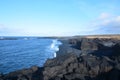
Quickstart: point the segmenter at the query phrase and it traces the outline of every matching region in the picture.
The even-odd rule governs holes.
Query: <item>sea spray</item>
[[[51,41],[53,42],[51,43],[50,48],[53,53],[53,57],[56,57],[56,52],[59,51],[59,47],[62,43],[58,40],[56,39]]]

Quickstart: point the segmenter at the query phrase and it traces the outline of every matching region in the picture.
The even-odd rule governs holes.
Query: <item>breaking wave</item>
[[[53,56],[56,57],[56,52],[59,51],[59,46],[62,44],[59,40],[55,39],[56,40],[52,40],[52,42],[50,46],[50,48],[53,52],[54,53]]]

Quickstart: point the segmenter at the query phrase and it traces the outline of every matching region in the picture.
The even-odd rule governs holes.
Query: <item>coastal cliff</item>
[[[48,59],[44,65],[45,66],[41,67],[34,66],[28,69],[25,69],[9,73],[10,74],[0,74],[0,80],[120,80],[120,39],[115,37],[113,38],[109,37],[105,38],[105,37],[100,38],[94,36],[94,37],[79,37],[64,39],[62,39],[60,40],[64,43],[60,46],[60,50],[57,53],[57,57],[52,59]]]

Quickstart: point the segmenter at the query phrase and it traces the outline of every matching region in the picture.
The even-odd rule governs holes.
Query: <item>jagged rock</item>
[[[36,71],[40,68],[36,66],[32,66],[31,68],[34,73]]]
[[[66,67],[67,67],[71,64],[69,63],[73,63],[77,61],[77,57],[76,56],[71,54],[72,55],[68,55],[59,57],[46,62],[45,65],[46,66],[43,72],[44,78],[44,80],[48,80],[57,76],[58,77],[63,77],[63,75],[67,73],[67,71]],[[57,65],[55,65],[57,60],[59,61],[60,58],[60,62],[61,63],[57,62]],[[53,62],[51,61],[53,60]],[[62,59],[62,63],[61,61]],[[59,63],[59,64],[58,65],[58,63]]]
[[[93,50],[98,50],[98,44],[92,40],[87,39],[83,39],[81,42],[80,50],[81,49],[83,51],[88,50],[86,51]]]
[[[27,76],[23,75],[19,74],[21,75],[18,75],[18,79],[16,80],[29,80],[29,78]]]
[[[120,78],[118,77],[119,75],[119,71],[111,71],[115,68],[118,69],[119,65],[119,56],[115,56],[116,54],[114,54],[114,53],[118,52],[117,54],[118,54],[120,49],[118,45],[118,42],[114,43],[116,42],[112,43],[114,42],[110,39],[110,41],[109,41],[105,39],[104,38],[104,42],[102,39],[93,39],[91,40],[87,39],[82,39],[80,43],[80,39],[79,42],[75,41],[73,41],[70,43],[78,46],[72,48],[78,48],[82,50],[82,52],[86,52],[88,54],[79,56],[74,56],[74,60],[71,56],[64,57],[67,55],[57,57],[57,58],[46,62],[47,65],[51,65],[51,63],[55,65],[53,66],[47,66],[45,70],[44,69],[44,74],[45,80],[111,80],[110,78],[110,74],[114,73],[117,74],[116,78],[114,79],[119,80]],[[108,56],[105,54],[113,54],[111,55],[112,56]],[[113,56],[114,56],[114,60],[110,57]],[[100,56],[95,56],[99,53]],[[58,63],[60,64],[56,64],[56,62]],[[48,73],[53,72],[50,74]],[[61,61],[62,59],[62,63]],[[78,43],[80,44],[77,44]]]
[[[24,69],[13,72],[12,72],[8,74],[4,75],[4,80],[43,80],[43,75],[42,74],[43,68],[40,68],[36,66],[34,66],[28,69]]]
[[[0,73],[0,80],[4,80],[3,77],[4,79],[4,75]]]
[[[61,79],[66,80],[73,80],[78,79],[83,80],[87,80],[86,77],[87,76],[92,79],[99,75],[103,76],[104,79],[106,79],[106,76],[105,75],[101,75],[101,73],[105,73],[110,72],[113,68],[114,70],[114,63],[110,60],[104,57],[99,58],[95,56],[85,55],[86,56],[74,57],[74,59],[68,58],[72,60],[70,61],[67,58],[62,64],[59,64],[59,66],[46,67],[43,73],[44,75],[44,80],[63,80]],[[63,63],[66,62],[67,62],[67,59],[68,61],[68,63]],[[74,60],[75,58],[75,62]],[[90,80],[89,78],[88,80]]]

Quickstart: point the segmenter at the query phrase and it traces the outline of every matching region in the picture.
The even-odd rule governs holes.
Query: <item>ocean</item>
[[[0,40],[0,73],[7,73],[18,70],[25,68],[28,68],[35,65],[41,67],[43,66],[46,60],[52,58],[56,57],[56,53],[59,49],[59,45],[63,44],[62,43],[56,39],[46,38],[27,38],[21,37],[23,38],[12,39]]]

